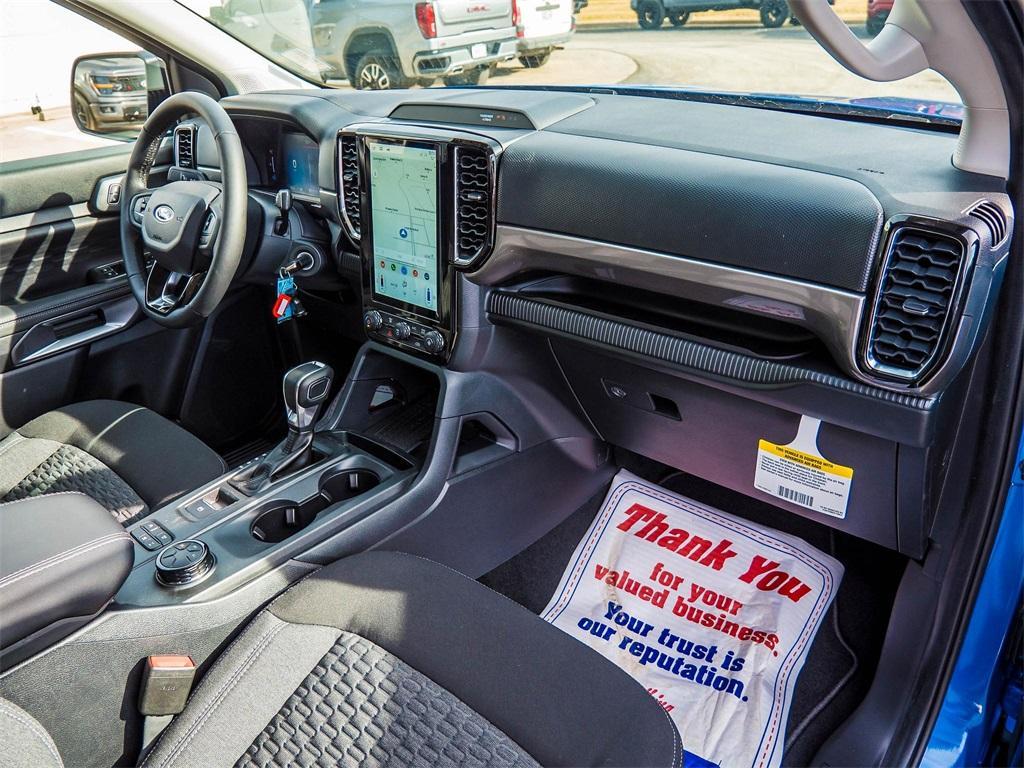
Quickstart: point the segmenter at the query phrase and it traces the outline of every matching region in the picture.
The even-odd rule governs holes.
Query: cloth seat
[[[143,768],[390,766],[397,768],[493,768],[537,766],[682,766],[683,750],[676,728],[659,704],[631,677],[603,657],[515,603],[459,573],[412,555],[371,551],[326,566],[289,589],[259,613],[217,659],[142,764]],[[9,704],[0,714],[12,722],[7,753],[11,766],[62,766],[52,739],[28,713]]]
[[[370,551],[324,567],[280,596],[255,617],[211,669],[145,761],[146,768],[182,768],[186,766],[384,765],[405,766],[680,766],[683,751],[675,727],[657,702],[631,677],[598,654],[515,603],[461,574],[416,556]]]
[[[96,400],[73,404],[47,413],[33,420],[0,441],[0,503],[56,492],[77,491],[89,496],[108,509],[117,521],[127,526],[177,497],[211,481],[228,469],[221,457],[197,438],[163,417],[143,407],[110,400]]]

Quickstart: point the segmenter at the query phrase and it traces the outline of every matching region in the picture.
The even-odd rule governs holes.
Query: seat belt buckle
[[[193,684],[196,672],[196,665],[192,658],[186,655],[154,655],[147,657],[139,692],[138,707],[140,713],[146,716],[176,715],[184,709]]]

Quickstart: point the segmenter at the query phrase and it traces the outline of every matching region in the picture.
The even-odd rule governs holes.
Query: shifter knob
[[[329,394],[333,378],[333,369],[322,362],[312,361],[293,368],[286,373],[283,383],[283,392],[289,427],[299,432],[310,431],[315,421],[320,407],[326,400]]]

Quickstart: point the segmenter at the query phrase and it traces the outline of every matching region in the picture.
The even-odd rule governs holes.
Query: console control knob
[[[369,331],[376,331],[382,328],[384,322],[382,314],[375,310],[371,310],[364,315],[364,326]]]
[[[212,571],[215,561],[207,545],[198,539],[186,539],[170,545],[161,550],[156,559],[156,578],[159,583],[166,586],[178,587],[192,584],[201,580]]]
[[[424,337],[424,346],[427,351],[433,354],[441,353],[445,347],[445,340],[441,333],[435,330],[430,330]]]
[[[399,340],[405,340],[410,338],[412,334],[411,326],[407,322],[401,321],[394,325],[394,337]]]

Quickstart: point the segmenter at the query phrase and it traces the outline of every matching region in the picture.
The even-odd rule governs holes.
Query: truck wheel
[[[789,9],[787,3],[782,0],[764,0],[760,6],[760,19],[763,25],[767,28],[777,28],[782,26],[786,21],[789,15]]]
[[[641,0],[637,8],[638,23],[641,28],[647,30],[652,30],[660,28],[665,18],[665,11],[661,3],[656,0]]]
[[[551,55],[551,49],[519,56],[519,61],[523,67],[530,69],[535,69],[540,67],[547,63]]]
[[[444,84],[451,86],[471,86],[482,85],[488,80],[490,73],[490,68],[486,66],[466,71],[456,75],[452,75],[444,78]]]
[[[673,27],[681,27],[685,25],[689,19],[691,13],[687,11],[673,11],[668,13],[668,17],[670,22]]]
[[[402,75],[398,67],[395,57],[376,53],[366,53],[358,60],[351,78],[351,85],[355,88],[361,90],[384,90],[408,87],[408,83]]]
[[[97,127],[95,121],[86,101],[80,96],[76,95],[74,99],[74,107],[77,120],[80,126],[89,131],[96,131]]]

